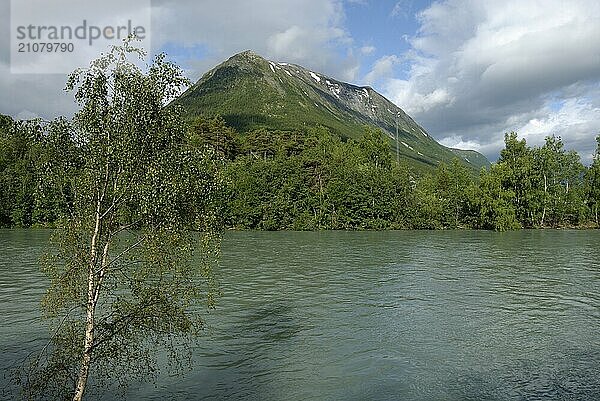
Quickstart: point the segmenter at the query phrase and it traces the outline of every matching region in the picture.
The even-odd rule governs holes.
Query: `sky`
[[[408,113],[436,139],[446,146],[477,150],[493,161],[498,158],[505,132],[515,131],[531,145],[542,145],[546,135],[561,136],[567,149],[576,149],[586,163],[591,162],[596,145],[594,138],[600,133],[600,0],[449,0],[443,1],[399,0],[151,0],[151,53],[166,52],[169,59],[180,65],[193,82],[208,70],[237,52],[250,49],[271,60],[297,63],[340,80],[373,87]],[[0,113],[22,118],[37,116],[48,119],[61,115],[71,115],[76,108],[71,94],[63,92],[66,74],[12,74],[9,67],[10,39],[9,0],[0,1]]]

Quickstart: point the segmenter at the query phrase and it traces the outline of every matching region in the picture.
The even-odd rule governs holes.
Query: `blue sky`
[[[251,49],[271,60],[294,62],[341,80],[373,87],[406,111],[434,137],[445,145],[478,150],[494,161],[503,145],[503,132],[516,131],[531,144],[540,145],[547,134],[562,136],[568,149],[577,149],[585,162],[591,161],[595,146],[595,136],[600,133],[600,2],[596,0],[448,0],[432,1],[410,0],[151,0],[152,52],[163,51],[184,68],[189,79],[196,80],[204,73],[236,52]],[[36,115],[47,118],[71,113],[75,107],[71,97],[63,91],[65,75],[15,75],[7,72],[8,24],[5,17],[0,37],[0,112],[22,117]],[[7,16],[6,2],[0,4],[0,15]]]
[[[379,1],[372,4],[364,3],[349,3],[346,8],[346,22],[348,29],[359,45],[375,48],[365,59],[360,72],[366,75],[370,64],[374,63],[380,56],[387,54],[402,54],[410,49],[410,45],[405,38],[414,36],[418,28],[418,24],[416,20],[416,14],[419,10],[427,7],[428,2],[413,2],[405,1],[404,4],[393,1]],[[406,72],[401,68],[396,68],[395,72],[406,79]],[[396,3],[402,6],[396,7]]]

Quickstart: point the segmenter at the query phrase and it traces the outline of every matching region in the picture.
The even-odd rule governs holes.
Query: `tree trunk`
[[[100,213],[100,200],[98,200],[95,227],[91,242],[90,261],[88,267],[88,289],[86,309],[86,321],[84,343],[83,352],[79,374],[77,379],[73,401],[81,401],[85,390],[89,373],[93,348],[95,319],[94,321],[96,303],[97,299],[96,292],[95,272],[97,256],[97,244],[100,233],[101,220]]]
[[[543,211],[541,219],[541,227],[544,227],[544,222],[546,211],[547,190],[547,177],[545,173],[544,176],[544,202]]]
[[[541,219],[541,227],[544,227],[544,222],[546,211],[546,206],[544,206],[543,209],[543,211]]]
[[[94,342],[94,325],[95,303],[93,299],[94,286],[92,277],[92,284],[88,283],[88,298],[86,322],[83,356],[73,399],[73,401],[81,401],[85,390],[89,373],[91,363],[93,340]],[[93,270],[91,275],[93,276]],[[88,281],[90,280],[88,276]]]

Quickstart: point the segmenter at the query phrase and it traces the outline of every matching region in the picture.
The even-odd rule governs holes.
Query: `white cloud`
[[[409,39],[412,49],[404,56],[410,66],[407,78],[401,79],[389,79],[383,86],[385,94],[410,113],[435,136],[450,143],[476,145],[494,160],[503,143],[497,139],[506,131],[522,129],[529,133],[538,132],[535,137],[560,132],[567,145],[572,145],[583,154],[595,145],[594,137],[598,132],[594,121],[598,120],[598,84],[600,77],[600,3],[594,0],[577,0],[566,2],[557,0],[531,1],[512,0],[504,1],[448,0],[434,3],[418,15],[420,27],[416,35]],[[553,111],[547,104],[551,95],[560,97],[564,103],[561,110]],[[541,122],[535,130],[533,121]]]
[[[376,60],[370,72],[365,76],[364,81],[371,85],[375,83],[383,78],[388,78],[393,75],[394,67],[396,65],[401,61],[397,56],[393,55],[386,55]]]
[[[546,107],[547,111],[543,117],[531,119],[518,129],[519,134],[526,139],[528,143],[539,146],[543,144],[545,136],[552,134],[561,137],[565,143],[567,149],[572,148],[578,149],[581,157],[587,163],[591,162],[595,150],[596,144],[593,140],[594,136],[600,134],[600,107],[595,107],[589,102],[583,99],[576,99],[572,98],[566,100],[559,110],[553,111]]]
[[[462,137],[458,136],[451,136],[445,138],[440,141],[441,144],[448,147],[462,149],[469,149],[479,151],[481,150],[481,144],[475,141],[469,140],[471,141],[465,141]]]
[[[446,88],[436,88],[422,93],[418,90],[416,90],[410,81],[395,79],[390,79],[387,84],[387,96],[400,106],[407,112],[412,115],[419,115],[423,113],[427,113],[429,110],[450,105],[454,100]]]
[[[46,74],[51,73],[68,74],[75,69],[89,64],[100,52],[106,52],[109,46],[116,44],[127,37],[129,31],[126,26],[131,24],[131,29],[140,28],[139,46],[149,48],[151,41],[151,0],[131,0],[125,3],[121,0],[105,0],[101,2],[88,2],[77,0],[65,0],[50,2],[46,0],[11,0],[10,25],[13,33],[7,36],[21,36],[20,40],[15,38],[11,51],[11,71],[17,73],[27,73]],[[68,40],[67,44],[72,46],[69,51],[35,51],[33,44],[34,51],[19,51],[19,44],[24,45],[35,42],[41,43],[56,42],[57,38]],[[20,35],[16,35],[18,27],[21,28]],[[63,31],[63,27],[68,27],[70,31]]]
[[[476,150],[484,154],[497,156],[500,150],[504,146],[503,133],[513,131],[517,132],[520,138],[525,138],[529,146],[543,146],[546,136],[553,135],[561,137],[567,150],[574,149],[578,151],[584,163],[591,163],[596,147],[595,136],[600,135],[600,107],[585,99],[568,98],[557,107],[552,100],[547,100],[545,104],[539,109],[524,113],[512,115],[495,123],[477,125],[475,122],[474,127],[485,132],[495,132],[495,135],[474,135],[469,132],[465,134],[451,132],[439,140],[443,145],[456,148]]]
[[[373,46],[362,46],[360,50],[362,54],[367,55],[368,55],[374,52],[377,49]]]
[[[405,18],[409,16],[410,13],[412,13],[413,4],[413,0],[399,0],[401,1],[397,1],[393,8],[391,12],[391,16],[396,17],[400,16]]]
[[[11,74],[9,64],[0,61],[0,104],[0,113],[19,118],[41,117],[49,119],[55,116],[72,113],[75,109],[75,104],[72,94],[64,91],[67,76],[52,74]]]

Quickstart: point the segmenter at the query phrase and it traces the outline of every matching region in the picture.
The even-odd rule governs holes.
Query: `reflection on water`
[[[558,230],[505,233],[479,232],[412,232],[226,233],[219,276],[223,295],[216,310],[208,315],[206,333],[194,350],[194,370],[181,377],[160,376],[156,389],[153,385],[131,388],[132,399],[328,399],[481,400],[594,399],[600,392],[600,233]],[[45,333],[39,330],[37,306],[44,282],[34,267],[47,233],[28,231],[0,231],[0,311],[3,317],[1,343],[4,367],[34,347]]]

